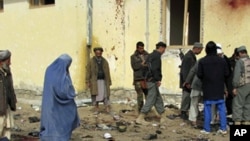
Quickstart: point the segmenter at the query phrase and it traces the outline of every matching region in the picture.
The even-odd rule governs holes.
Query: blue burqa
[[[69,141],[73,130],[79,126],[80,122],[75,101],[74,100],[75,94],[75,90],[72,84],[71,78],[68,70],[71,64],[72,59],[68,54],[63,54],[57,58],[46,70],[45,75],[44,85],[42,99],[41,119],[40,132],[40,141]]]

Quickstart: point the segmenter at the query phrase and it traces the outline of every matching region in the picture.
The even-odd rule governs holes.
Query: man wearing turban
[[[8,50],[0,50],[0,138],[2,138],[4,137],[9,139],[10,141],[11,133],[11,126],[12,128],[14,124],[14,120],[11,111],[15,111],[16,109],[16,101],[17,103],[16,96],[14,90],[13,84],[12,75],[10,68],[11,60],[11,52]]]

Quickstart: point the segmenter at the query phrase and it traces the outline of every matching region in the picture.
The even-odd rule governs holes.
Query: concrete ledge
[[[36,105],[40,105],[41,103],[42,98],[42,94],[38,94],[38,93],[34,91],[24,90],[15,90],[16,92],[18,102]],[[114,103],[124,101],[135,101],[136,103],[137,96],[136,92],[134,90],[116,89],[114,91],[114,88],[111,92],[110,98],[112,103]],[[162,96],[164,103],[169,104],[180,105],[181,99],[181,94],[167,94],[163,93]],[[77,94],[76,98],[76,102],[81,103],[81,101],[88,100],[90,100],[90,95],[89,91],[85,91],[87,92],[84,92]]]

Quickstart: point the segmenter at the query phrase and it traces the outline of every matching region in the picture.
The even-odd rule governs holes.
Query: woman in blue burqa
[[[77,110],[77,107],[74,99],[75,95],[75,90],[70,76],[69,69],[72,59],[68,54],[63,54],[57,58],[52,64],[47,67],[45,74],[44,86],[43,90],[42,101],[41,115],[40,136],[40,141],[69,141],[72,134],[72,131],[80,125],[80,122]]]

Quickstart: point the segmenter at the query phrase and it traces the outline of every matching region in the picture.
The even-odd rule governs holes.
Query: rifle
[[[179,48],[180,52],[179,55],[181,62],[183,60],[184,56],[184,54],[181,48]],[[181,65],[179,65],[179,68],[181,68]]]

